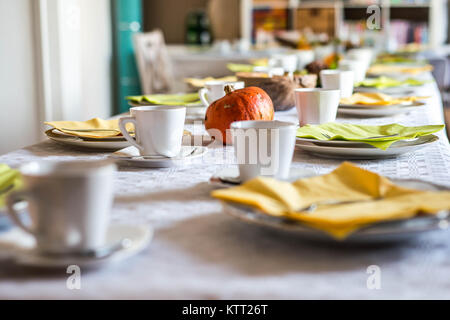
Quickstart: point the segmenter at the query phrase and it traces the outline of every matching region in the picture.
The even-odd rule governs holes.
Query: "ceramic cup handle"
[[[21,190],[19,191],[15,191],[10,193],[6,198],[7,214],[16,225],[28,233],[33,234],[31,235],[36,236],[36,233],[28,226],[24,224],[18,216],[18,213],[14,205],[26,199],[32,199],[34,194],[29,190]]]
[[[210,104],[207,99],[208,88],[207,90],[207,88],[203,88],[201,89],[200,89],[198,93],[199,93],[200,100],[201,100],[205,107],[208,107]]]
[[[126,124],[129,123],[133,123],[135,128],[135,131],[137,131],[137,127],[136,120],[134,117],[124,117],[119,119],[119,128],[122,134],[127,141],[134,146],[140,150],[143,151],[143,147],[138,144],[134,138],[130,136],[130,135],[126,129]]]

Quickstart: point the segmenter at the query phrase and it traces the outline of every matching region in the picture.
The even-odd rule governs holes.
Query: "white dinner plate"
[[[116,161],[120,165],[132,167],[157,168],[164,168],[187,165],[200,158],[208,152],[208,148],[200,146],[182,146],[180,154],[175,157],[169,158],[162,156],[141,156],[138,149],[134,145],[115,152],[108,157]]]
[[[305,139],[296,142],[296,147],[300,149],[321,157],[343,159],[375,159],[388,158],[415,151],[428,146],[439,139],[437,136],[431,134],[410,140],[399,140],[392,144],[387,150],[383,150],[364,143],[357,146],[348,144],[350,146],[345,145],[344,141],[340,141],[336,143],[327,140],[328,145],[323,144],[322,141],[316,140],[313,142],[305,141]],[[336,144],[331,146],[330,143]]]
[[[18,228],[14,228],[7,232],[0,235],[0,246],[8,246],[13,249],[8,253],[16,264],[37,267],[44,267],[49,268],[62,267],[66,268],[70,265],[76,265],[82,268],[97,268],[109,263],[122,261],[135,255],[145,249],[151,240],[153,235],[152,227],[139,225],[133,225],[111,224],[108,229],[105,243],[105,247],[116,245],[120,241],[126,241],[126,246],[104,257],[97,258],[95,257],[59,257],[44,255],[35,250],[35,242],[33,238]]]
[[[223,168],[217,171],[210,179],[209,183],[214,186],[224,188],[237,185],[240,185],[242,181],[240,179],[239,174],[239,170],[238,166],[232,166],[234,167]],[[289,177],[284,181],[293,182],[299,179],[314,176],[314,172],[311,170],[300,168],[295,168],[291,167],[290,170]]]
[[[98,150],[113,151],[117,150],[122,149],[130,145],[128,141],[123,138],[119,139],[115,137],[112,139],[97,139],[87,140],[74,136],[69,135],[62,133],[55,129],[52,129],[45,132],[48,138],[58,143],[79,148],[88,149]]]
[[[354,90],[356,92],[380,92],[388,94],[394,94],[411,95],[415,93],[415,90],[420,88],[423,86],[400,86],[396,87],[393,87],[381,89],[376,88],[372,87],[355,87]]]
[[[425,105],[424,103],[420,103],[416,102],[416,103],[410,105],[402,106],[386,106],[382,108],[376,108],[372,107],[364,108],[366,107],[360,108],[339,106],[338,110],[338,114],[343,115],[355,116],[362,117],[379,117],[390,116],[407,113],[415,110],[420,107]]]
[[[411,239],[419,233],[447,229],[449,225],[449,211],[443,211],[436,215],[430,216],[421,216],[405,220],[401,220],[382,222],[360,229],[343,240],[337,240],[324,232],[310,227],[298,221],[289,220],[285,218],[275,217],[267,215],[252,207],[228,202],[223,202],[224,212],[245,222],[294,234],[308,240],[314,240],[343,243],[359,243],[386,242]],[[393,182],[404,187],[423,190],[446,190],[446,188],[427,182],[419,180],[402,180],[392,179]]]
[[[360,109],[376,109],[395,108],[416,107],[422,106],[426,104],[423,102],[417,101],[415,102],[409,102],[401,104],[389,105],[373,105],[353,104],[345,104],[339,103],[339,107],[345,108]]]

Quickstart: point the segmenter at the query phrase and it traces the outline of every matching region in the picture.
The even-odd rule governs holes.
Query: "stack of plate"
[[[45,132],[48,138],[52,140],[61,144],[82,148],[98,150],[113,151],[117,150],[122,149],[130,145],[122,135],[114,137],[102,138],[89,138],[81,137],[64,133],[59,130],[55,129],[50,129]]]
[[[417,108],[425,105],[425,103],[419,101],[407,104],[385,105],[372,105],[350,104],[340,104],[337,112],[341,115],[363,117],[378,117],[391,116],[399,114],[407,113],[413,111]]]
[[[377,159],[394,157],[420,149],[428,146],[439,139],[437,136],[431,134],[424,136],[407,140],[400,140],[393,143],[388,149],[384,150],[375,147],[363,142],[354,141],[332,140],[323,141],[309,138],[296,138],[296,147],[300,149],[311,153],[315,155],[328,158],[349,159]]]

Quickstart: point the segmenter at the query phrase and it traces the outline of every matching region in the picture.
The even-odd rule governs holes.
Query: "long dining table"
[[[19,299],[217,299],[412,299],[450,298],[450,231],[442,230],[424,233],[406,242],[355,246],[332,242],[322,243],[304,241],[294,235],[247,224],[224,213],[220,202],[209,196],[214,187],[207,182],[218,169],[233,165],[233,148],[214,145],[209,152],[210,156],[187,166],[159,169],[120,167],[115,177],[115,200],[112,212],[112,223],[147,225],[155,230],[153,240],[141,253],[125,261],[98,269],[82,271],[81,290],[68,290],[66,284],[68,275],[64,268],[53,270],[38,269],[17,265],[0,245],[0,298]],[[426,148],[395,158],[376,160],[351,160],[355,164],[391,178],[417,178],[450,187],[450,144],[443,130],[437,142]],[[398,123],[409,126],[444,123],[442,102],[436,84],[431,82],[418,89],[416,95],[431,96],[425,106],[407,114],[381,118],[337,118],[339,122],[370,124]],[[0,156],[0,162],[15,167],[34,160],[57,160],[104,159],[109,153],[76,150],[49,140]],[[296,149],[292,166],[310,170],[317,174],[324,174],[335,168],[343,161],[318,157]],[[380,289],[374,289],[367,285],[370,267],[374,265],[380,269]],[[275,119],[298,122],[296,109],[276,113]],[[195,135],[206,134],[201,123],[189,123],[185,127]]]

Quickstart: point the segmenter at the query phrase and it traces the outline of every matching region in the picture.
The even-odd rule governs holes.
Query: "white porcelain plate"
[[[210,179],[209,183],[214,186],[223,188],[224,187],[228,187],[238,185],[242,183],[239,176],[239,168],[236,166],[232,167],[229,167],[221,169],[214,174]],[[304,178],[310,177],[315,175],[313,171],[311,170],[299,168],[292,168],[291,166],[289,177],[285,181],[293,182],[299,179]]]
[[[310,142],[305,139],[297,140],[302,138],[297,138],[296,148],[309,152],[315,155],[328,158],[347,159],[375,159],[395,157],[407,153],[415,151],[428,146],[439,139],[436,135],[427,135],[411,140],[400,140],[392,144],[387,150],[383,150],[364,143],[358,143],[347,141],[323,141],[315,140]]]
[[[151,240],[153,235],[153,231],[150,226],[112,224],[108,230],[106,238],[105,246],[111,246],[121,241],[126,241],[127,246],[109,255],[102,258],[86,257],[59,257],[43,255],[39,254],[34,248],[34,241],[30,241],[30,236],[17,228],[12,229],[0,235],[0,247],[8,242],[12,243],[16,242],[15,248],[11,252],[11,257],[17,264],[38,267],[45,267],[49,268],[60,267],[66,267],[73,264],[77,265],[81,268],[97,268],[109,263],[122,261],[144,250]],[[16,243],[20,240],[22,244],[21,246]]]
[[[130,145],[123,137],[121,138],[114,137],[111,139],[92,139],[86,140],[78,137],[65,134],[55,129],[52,129],[45,132],[48,138],[58,143],[74,147],[86,149],[100,150],[111,151],[122,149]]]
[[[201,103],[199,104],[198,104],[186,106],[186,118],[189,119],[195,120],[196,119],[204,119],[207,107],[206,107]],[[135,103],[130,101],[128,104],[133,107],[146,106],[146,105],[150,106],[153,104],[141,104]]]
[[[409,95],[414,94],[415,90],[420,88],[423,86],[400,86],[396,87],[392,87],[381,89],[376,88],[372,87],[355,87],[354,90],[356,92],[382,92],[388,94],[396,94]]]
[[[391,116],[399,114],[407,113],[418,109],[415,109],[426,104],[417,102],[416,103],[408,105],[386,106],[382,107],[378,106],[376,107],[372,106],[368,107],[359,107],[354,106],[350,107],[339,106],[338,110],[338,114],[343,115],[355,116],[362,117],[376,117]]]
[[[224,212],[245,222],[294,234],[309,240],[314,240],[345,243],[357,243],[386,242],[411,239],[419,233],[422,233],[427,231],[448,229],[449,223],[449,211],[444,211],[432,216],[420,216],[412,219],[391,221],[378,223],[361,229],[357,231],[344,240],[336,240],[324,232],[307,226],[300,222],[278,217],[273,217],[265,214],[251,207],[233,203],[223,202]],[[417,189],[426,190],[444,190],[445,188],[428,182],[417,180],[396,180],[391,180],[401,186]]]
[[[159,168],[164,168],[187,165],[200,158],[208,152],[208,148],[200,146],[182,146],[180,154],[173,158],[169,158],[161,156],[141,156],[138,149],[134,145],[115,152],[108,157],[117,161],[119,165],[134,167]]]

